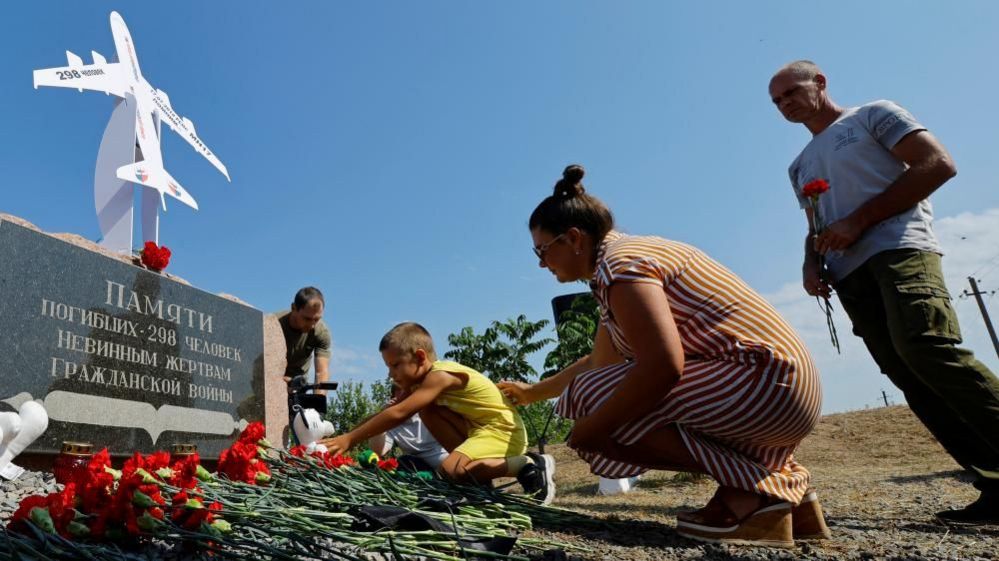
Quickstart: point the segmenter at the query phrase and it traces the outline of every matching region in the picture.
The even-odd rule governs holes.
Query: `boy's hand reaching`
[[[532,391],[533,385],[528,383],[506,380],[504,380],[497,383],[497,386],[504,395],[515,405],[522,406],[533,402],[537,400]]]
[[[329,454],[346,454],[354,444],[348,434],[338,436],[320,440],[318,443],[326,446]]]

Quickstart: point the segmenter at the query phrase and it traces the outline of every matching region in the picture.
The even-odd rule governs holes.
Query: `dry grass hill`
[[[558,494],[555,504],[626,524],[609,524],[607,532],[585,533],[550,532],[552,538],[589,547],[588,553],[572,553],[582,559],[632,560],[707,559],[999,559],[999,526],[969,527],[942,525],[934,520],[935,511],[967,504],[978,496],[957,465],[904,405],[825,416],[801,448],[797,458],[811,471],[834,536],[831,541],[800,545],[792,551],[698,545],[674,534],[675,513],[703,505],[715,490],[712,480],[694,480],[669,472],[647,472],[635,492],[609,497],[596,495],[597,479],[565,445],[549,446],[558,463],[556,475]]]

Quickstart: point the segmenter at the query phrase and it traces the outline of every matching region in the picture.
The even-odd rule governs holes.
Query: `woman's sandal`
[[[704,542],[782,548],[793,548],[792,519],[792,505],[787,502],[766,501],[760,508],[740,519],[721,501],[711,500],[704,508],[678,515],[677,532],[681,536]]]
[[[792,531],[794,540],[825,540],[831,538],[831,533],[825,521],[822,509],[814,490],[808,488],[800,504],[792,508]]]
[[[715,516],[719,509],[727,508],[720,504],[721,500],[717,491],[702,508],[694,510],[678,512],[676,516],[678,521],[682,521],[695,523],[699,523],[705,517],[710,517]]]

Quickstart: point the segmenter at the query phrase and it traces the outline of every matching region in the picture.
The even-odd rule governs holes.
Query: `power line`
[[[979,280],[989,274],[999,266],[999,252],[984,261],[977,269],[970,273],[970,276],[979,278]],[[960,235],[960,241],[967,241],[969,236],[965,235]],[[987,267],[989,268],[983,272],[983,271]]]
[[[979,275],[979,273],[984,267],[989,267],[989,272],[999,266],[999,252],[992,257],[988,259],[985,263],[979,266],[979,268],[972,272],[970,276],[985,276],[985,274]],[[963,236],[962,239],[966,239]]]
[[[999,257],[993,260],[996,261],[989,268],[978,274],[974,275],[980,279],[986,277],[998,268],[999,268]]]

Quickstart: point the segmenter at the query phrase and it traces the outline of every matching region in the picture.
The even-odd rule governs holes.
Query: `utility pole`
[[[889,405],[888,398],[885,391],[883,390],[881,391],[885,406],[886,407],[890,406]]]
[[[984,302],[982,298],[982,294],[974,277],[969,276],[968,280],[972,289],[970,294],[965,290],[965,295],[973,295],[976,299],[995,350],[999,357],[999,340],[993,327]]]

